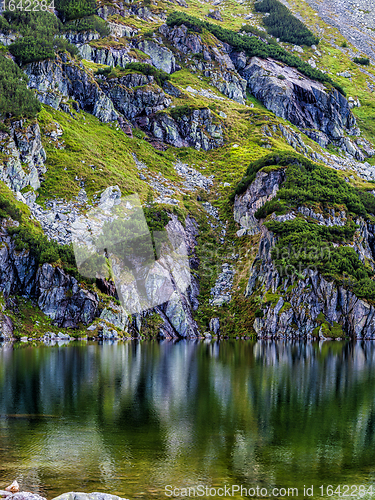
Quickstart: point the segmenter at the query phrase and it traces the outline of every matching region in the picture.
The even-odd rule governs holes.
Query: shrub
[[[139,72],[145,75],[149,75],[154,77],[155,80],[161,87],[166,80],[170,79],[170,75],[162,70],[156,68],[146,63],[131,62],[125,65],[125,70],[131,70]]]
[[[56,9],[64,22],[88,16],[94,15],[96,10],[96,0],[56,0]]]
[[[298,215],[295,219],[282,222],[271,220],[265,221],[265,226],[279,237],[272,251],[272,257],[281,275],[293,273],[297,276],[306,268],[315,269],[328,278],[353,291],[358,297],[373,301],[375,297],[375,281],[372,280],[373,272],[370,267],[361,262],[356,252],[348,243],[352,242],[357,227],[351,218],[355,216],[367,217],[375,214],[375,197],[370,193],[352,186],[341,179],[337,172],[295,153],[281,153],[275,152],[250,164],[244,177],[235,190],[237,194],[243,192],[252,181],[260,169],[275,166],[285,169],[285,179],[274,198],[268,202],[255,213],[256,217],[263,218],[272,213],[285,213],[303,206],[309,206],[315,209],[337,206],[348,214],[345,226],[331,226],[321,225],[315,220],[308,220]]]
[[[369,58],[361,57],[355,57],[353,60],[354,63],[362,65],[366,65],[366,66],[370,65],[370,61]]]
[[[101,37],[105,37],[110,34],[110,30],[107,22],[98,16],[94,15],[87,17],[73,20],[68,22],[63,25],[62,30],[66,31],[69,30],[82,32],[83,31],[95,31],[99,33]]]
[[[0,32],[6,33],[10,31],[10,26],[6,18],[1,15],[0,16]]]
[[[44,39],[40,37],[26,36],[16,41],[8,47],[12,55],[16,58],[17,62],[21,65],[31,62],[42,60],[48,58],[54,58],[55,54],[53,41],[50,39]]]
[[[298,19],[293,15],[287,7],[277,0],[263,0],[255,3],[255,9],[259,12],[268,13],[271,15],[264,17],[263,21],[268,33],[278,38],[282,41],[292,43],[298,45],[306,45],[310,46],[319,43],[319,39]]]
[[[69,42],[69,41],[62,37],[56,37],[54,40],[54,49],[58,52],[64,52],[66,51],[70,53],[73,57],[78,55],[79,53],[78,48],[74,45]]]
[[[23,37],[30,36],[46,38],[47,37],[51,38],[55,34],[57,34],[61,26],[61,22],[57,19],[55,15],[47,11],[45,12],[32,12],[17,10],[13,11],[5,11],[4,16],[10,24],[12,30],[19,32]]]
[[[326,84],[331,85],[344,95],[345,93],[341,86],[335,83],[330,77],[319,70],[313,68],[307,63],[303,61],[298,57],[291,54],[276,43],[271,44],[263,41],[255,37],[245,37],[231,30],[222,27],[180,12],[172,12],[167,19],[168,26],[182,25],[183,24],[189,28],[194,29],[201,32],[203,28],[209,31],[220,40],[232,46],[235,50],[244,51],[249,56],[255,56],[263,58],[271,57],[297,69],[308,77],[322,82]]]
[[[17,66],[12,60],[0,55],[0,118],[3,119],[9,116],[30,118],[35,117],[37,113],[41,110],[41,106],[39,102],[32,91],[27,88],[27,77]]]

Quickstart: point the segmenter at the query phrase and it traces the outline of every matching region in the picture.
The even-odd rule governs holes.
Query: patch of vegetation
[[[361,57],[355,57],[353,60],[354,63],[362,65],[368,66],[370,65],[370,61],[369,58]]]
[[[16,59],[18,64],[22,65],[27,63],[55,57],[55,52],[64,51],[68,51],[72,55],[77,55],[78,51],[76,47],[63,38],[57,36],[61,28],[61,23],[54,15],[49,12],[6,11],[4,15],[11,25],[12,30],[18,31],[23,36],[9,46],[9,50]]]
[[[87,31],[94,31],[100,34],[100,36],[104,38],[110,34],[110,30],[108,25],[106,21],[96,15],[86,17],[77,19],[68,22],[63,25],[62,30],[65,31],[76,31],[80,32]]]
[[[33,92],[27,88],[27,77],[17,66],[12,60],[7,58],[0,54],[0,120],[9,116],[16,117],[34,118],[41,108],[41,106]],[[7,132],[7,127],[2,123],[2,130]]]
[[[162,86],[164,82],[170,79],[170,75],[164,71],[156,68],[146,63],[132,62],[125,65],[125,70],[130,70],[141,73],[147,76],[153,76],[158,85]]]
[[[96,10],[96,0],[56,0],[56,9],[64,22],[76,19],[94,15]]]
[[[317,316],[317,321],[320,325],[313,330],[312,335],[316,337],[318,336],[320,331],[325,337],[334,338],[340,338],[345,337],[342,327],[339,323],[335,322],[334,321],[332,326],[326,319],[322,312]]]
[[[109,66],[102,68],[98,68],[96,72],[97,75],[102,75],[111,78],[117,78],[122,76],[122,74],[126,74],[134,72],[146,75],[147,76],[153,76],[156,82],[160,86],[162,86],[164,82],[170,79],[170,75],[162,70],[160,70],[146,63],[132,62],[125,65],[125,67],[118,66],[114,67]]]
[[[313,69],[309,64],[303,61],[298,57],[291,54],[280,46],[276,44],[270,44],[255,37],[250,37],[242,36],[234,31],[180,12],[172,12],[167,19],[168,26],[182,25],[183,24],[189,28],[199,32],[204,28],[210,32],[223,42],[230,44],[234,49],[245,52],[248,56],[256,56],[264,59],[271,57],[297,69],[310,78],[317,80],[323,83],[331,85],[344,95],[345,93],[341,86],[336,83],[327,75],[317,69]]]
[[[263,22],[267,29],[268,33],[278,38],[282,41],[292,43],[296,45],[305,45],[310,46],[319,43],[319,38],[314,35],[304,24],[291,13],[289,9],[278,0],[262,0],[255,3],[255,7],[256,11],[264,13],[269,13],[269,15],[264,17]]]

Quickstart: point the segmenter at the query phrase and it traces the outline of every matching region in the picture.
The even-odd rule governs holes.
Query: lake
[[[201,498],[209,498],[209,493],[218,499],[222,487],[233,488],[231,498],[270,498],[274,488],[286,488],[278,496],[287,496],[287,488],[298,488],[298,498],[327,497],[327,487],[341,485],[341,498],[344,485],[351,486],[347,496],[360,492],[370,493],[375,476],[375,344],[370,342],[325,342],[207,341],[160,342],[78,343],[56,346],[3,345],[0,349],[0,489],[17,478],[23,488],[51,498],[68,491],[102,491],[128,498],[167,499],[178,493],[184,495],[182,488],[195,487]],[[315,487],[304,494],[303,488]]]

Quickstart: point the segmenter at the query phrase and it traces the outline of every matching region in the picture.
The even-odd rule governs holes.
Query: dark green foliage
[[[258,12],[269,13],[271,15],[264,17],[263,21],[267,29],[268,33],[278,38],[282,41],[292,43],[298,45],[306,45],[310,46],[319,43],[319,39],[298,19],[293,15],[287,7],[277,0],[263,0],[255,3],[255,8]]]
[[[275,211],[283,211],[289,206],[299,206],[308,204],[337,205],[343,205],[346,210],[354,215],[366,216],[370,214],[375,214],[375,197],[370,193],[357,189],[341,179],[337,172],[316,163],[296,153],[282,152],[274,152],[250,164],[243,178],[238,185],[232,197],[233,200],[235,195],[242,194],[253,181],[258,171],[263,168],[273,166],[286,167],[286,179],[278,193],[277,197],[260,208],[256,215],[262,218]]]
[[[105,37],[109,35],[110,31],[109,27],[105,20],[96,15],[92,15],[92,16],[76,19],[68,22],[63,25],[62,30],[67,31],[69,30],[81,32],[84,31],[95,31],[99,33],[101,37]]]
[[[369,58],[360,57],[355,57],[353,60],[354,63],[362,65],[366,65],[366,66],[370,65],[370,61]]]
[[[41,110],[41,105],[34,95],[32,91],[28,89],[26,84],[27,80],[26,76],[17,66],[12,60],[0,55],[0,118],[3,119],[8,116],[30,118],[35,117],[37,113]]]
[[[88,16],[94,15],[96,10],[96,0],[56,0],[56,8],[59,14],[64,22]]]
[[[99,68],[96,72],[97,75],[109,76],[113,69],[111,66],[110,66],[103,68]]]
[[[69,41],[62,37],[56,37],[54,40],[54,49],[58,52],[64,52],[66,51],[70,53],[73,57],[78,55],[79,53],[78,48],[74,45],[69,42]]]
[[[269,39],[270,37],[263,31],[251,25],[246,25],[241,27],[241,31],[245,31],[244,32],[253,34],[255,36],[265,39]]]
[[[143,74],[149,76],[147,75],[153,76],[158,85],[161,87],[166,80],[170,79],[170,75],[162,70],[156,68],[146,63],[131,62],[125,65],[125,70],[132,70]]]
[[[20,65],[49,58],[55,58],[55,52],[68,51],[73,56],[78,54],[78,49],[62,37],[56,37],[62,25],[60,21],[52,14],[48,12],[38,12],[38,13],[22,11],[16,11],[12,12],[8,11],[5,14],[13,29],[19,32],[23,37],[10,45],[9,49],[12,54]]]
[[[0,32],[4,33],[8,33],[10,30],[10,26],[8,22],[4,16],[0,15]]]
[[[375,282],[371,279],[373,272],[371,268],[362,263],[354,249],[348,246],[333,247],[332,242],[344,242],[352,239],[355,229],[354,223],[350,223],[343,227],[332,227],[320,226],[316,223],[309,223],[300,218],[289,221],[283,222],[269,221],[265,223],[268,228],[279,236],[277,243],[271,253],[275,264],[281,275],[288,275],[297,274],[307,268],[317,270],[327,278],[335,281],[339,284],[352,291],[360,298],[375,301]]]
[[[27,63],[46,59],[47,58],[54,58],[55,54],[53,41],[49,38],[45,39],[41,37],[26,36],[18,40],[9,46],[10,53],[17,59],[18,64],[22,65]]]
[[[298,57],[291,54],[280,46],[276,44],[271,44],[254,37],[241,36],[240,34],[207,21],[203,21],[187,14],[179,12],[172,12],[167,19],[167,25],[172,26],[183,24],[188,27],[197,31],[202,31],[202,28],[206,29],[222,41],[229,44],[237,50],[244,51],[249,56],[255,56],[263,58],[271,57],[299,70],[309,78],[331,85],[344,95],[345,93],[341,86],[337,84],[327,75],[317,69],[313,69],[309,64],[303,61]]]
[[[56,16],[47,11],[45,12],[32,12],[17,10],[13,11],[5,11],[4,16],[10,24],[13,31],[17,31],[23,36],[35,36],[44,38],[54,36],[52,35],[57,34],[61,26],[61,22],[56,17]]]
[[[143,212],[148,226],[151,231],[162,231],[168,223],[170,219],[166,211],[162,211],[153,206],[143,208]]]
[[[261,309],[257,309],[255,312],[255,316],[256,318],[260,318],[264,316],[264,314],[262,310]]]

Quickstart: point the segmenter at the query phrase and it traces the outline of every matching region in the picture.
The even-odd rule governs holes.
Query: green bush
[[[125,70],[132,70],[143,74],[149,76],[153,76],[158,85],[161,87],[166,80],[170,79],[170,75],[164,71],[156,68],[146,63],[132,62],[125,65]]]
[[[54,40],[54,49],[58,52],[64,52],[66,51],[70,53],[73,57],[78,55],[79,53],[78,48],[74,45],[69,42],[69,41],[62,37],[56,37]]]
[[[96,10],[96,0],[56,0],[56,9],[64,22],[88,16],[94,15]]]
[[[0,15],[0,32],[4,33],[8,33],[10,30],[10,26],[8,22],[4,16]]]
[[[84,31],[95,31],[99,33],[101,37],[105,37],[110,34],[110,30],[107,22],[98,16],[92,14],[92,16],[76,19],[68,22],[63,25],[62,30],[67,31],[69,30],[81,32]]]
[[[362,65],[366,65],[366,66],[370,65],[370,61],[369,58],[361,57],[355,57],[353,60],[354,63]]]
[[[26,36],[16,41],[9,46],[10,51],[20,65],[49,58],[54,58],[55,54],[53,41],[50,38],[44,39],[40,37]]]
[[[264,17],[263,21],[268,33],[278,38],[282,41],[292,43],[298,45],[306,45],[310,46],[319,43],[319,38],[314,35],[302,22],[293,15],[287,7],[277,0],[263,0],[255,3],[255,9],[259,12],[268,13],[271,15]]]
[[[12,60],[0,55],[0,118],[3,119],[8,116],[30,118],[35,117],[37,113],[41,110],[41,106],[39,102],[32,91],[27,88],[27,77],[17,66]]]
[[[249,56],[255,56],[266,59],[267,57],[271,57],[297,69],[308,77],[329,85],[331,85],[344,95],[345,93],[341,86],[334,82],[330,77],[319,70],[313,68],[307,63],[303,61],[298,57],[290,53],[277,44],[272,44],[262,41],[255,37],[247,37],[228,29],[222,27],[180,12],[172,12],[167,19],[168,26],[182,25],[183,24],[189,28],[201,32],[203,28],[209,31],[221,41],[229,44],[235,49],[239,51],[244,51]]]
[[[54,35],[58,33],[62,23],[57,19],[55,15],[47,11],[45,12],[32,12],[17,10],[14,11],[5,11],[4,16],[9,23],[12,30],[20,33],[23,37],[30,36],[46,38],[46,37],[50,38]]]

